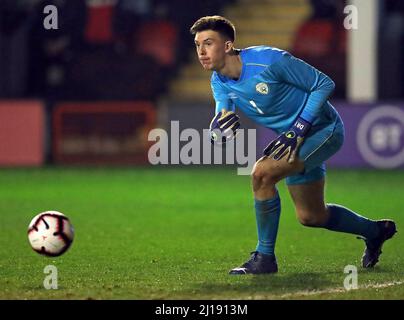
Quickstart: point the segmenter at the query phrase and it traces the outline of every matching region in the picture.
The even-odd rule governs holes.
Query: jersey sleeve
[[[279,60],[269,67],[266,71],[271,78],[277,81],[285,82],[289,84],[297,87],[309,93],[309,97],[300,116],[307,121],[312,122],[320,113],[322,107],[329,97],[335,88],[335,83],[326,75],[307,63],[285,52]]]
[[[227,90],[217,81],[211,81],[211,86],[213,97],[215,101],[215,115],[223,109],[227,111],[233,111],[235,110],[235,106],[233,101],[229,98]]]

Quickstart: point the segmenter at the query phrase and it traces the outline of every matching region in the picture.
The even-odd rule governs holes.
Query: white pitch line
[[[404,280],[397,281],[393,281],[389,282],[372,284],[368,284],[360,286],[356,289],[347,290],[343,287],[335,288],[331,288],[320,290],[310,290],[298,291],[290,293],[279,295],[274,294],[262,295],[257,295],[249,296],[248,298],[244,297],[237,297],[239,298],[232,297],[227,299],[236,299],[259,300],[264,300],[273,299],[278,300],[288,298],[311,296],[322,294],[339,293],[345,293],[345,292],[361,290],[366,289],[375,289],[386,288],[400,285],[404,285]],[[223,299],[220,297],[215,297],[212,299]]]
[[[346,290],[345,288],[331,288],[322,290],[302,291],[297,291],[297,292],[280,295],[279,298],[289,298],[297,296],[309,296],[322,294],[337,293],[343,293],[345,292],[358,290],[365,289],[371,289],[386,288],[390,287],[404,284],[404,281],[392,281],[394,282],[389,282],[377,284],[369,284],[361,286],[360,287],[359,285],[357,289]]]
[[[277,299],[281,299],[305,296],[311,296],[323,294],[338,293],[344,293],[349,291],[353,291],[367,289],[373,289],[386,288],[399,285],[403,285],[404,281],[396,281],[374,284],[369,284],[360,286],[356,289],[347,290],[343,287],[337,288],[332,288],[320,290],[313,290],[297,291],[292,293],[288,293],[280,295],[268,294],[270,295],[257,295],[251,296],[247,299],[258,300]]]

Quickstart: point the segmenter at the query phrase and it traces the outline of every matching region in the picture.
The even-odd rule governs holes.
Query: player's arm
[[[273,79],[293,85],[309,93],[309,97],[300,115],[295,121],[291,128],[287,132],[283,133],[269,144],[264,150],[264,154],[277,160],[281,160],[286,155],[289,162],[293,162],[296,156],[299,147],[303,142],[306,135],[309,131],[314,120],[322,111],[322,107],[333,91],[335,87],[335,83],[326,75],[303,61],[294,57],[289,54],[285,53],[279,60],[268,68],[265,72]]]
[[[239,116],[235,112],[235,106],[233,102],[229,98],[227,93],[224,89],[218,82],[212,81],[211,85],[214,99],[216,103],[215,110],[215,115],[212,120],[210,124],[210,137],[212,143],[225,143],[235,137],[237,131],[240,126]]]
[[[309,96],[303,109],[301,116],[305,116],[305,120],[311,122],[321,113],[323,106],[335,88],[335,84],[332,79],[317,69],[303,61],[285,52],[280,59],[266,70],[272,78],[295,86],[309,93]]]

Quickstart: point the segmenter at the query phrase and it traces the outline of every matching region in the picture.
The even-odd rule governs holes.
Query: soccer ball
[[[45,211],[35,216],[29,225],[28,230],[28,238],[32,249],[42,255],[53,257],[59,256],[66,252],[71,245],[74,237],[74,230],[69,218],[60,212],[56,211]]]

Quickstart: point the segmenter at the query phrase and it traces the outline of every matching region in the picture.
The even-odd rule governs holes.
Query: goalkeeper
[[[281,210],[281,202],[276,186],[280,180],[285,179],[293,202],[298,220],[305,226],[326,228],[330,230],[358,235],[365,241],[366,248],[362,258],[362,265],[366,268],[373,267],[378,261],[383,243],[394,235],[397,229],[393,220],[370,220],[341,205],[325,203],[324,190],[326,170],[324,162],[339,150],[344,140],[344,127],[340,116],[328,100],[334,89],[334,82],[325,74],[285,51],[267,46],[258,46],[241,49],[234,49],[235,31],[234,25],[226,18],[219,16],[206,16],[196,21],[190,30],[193,35],[199,60],[205,70],[213,71],[211,79],[211,86],[216,104],[216,112],[211,124],[212,140],[218,141],[217,130],[221,133],[221,141],[226,142],[229,137],[229,133],[234,134],[239,126],[239,118],[235,112],[235,106],[258,124],[271,129],[278,133],[278,137],[269,143],[263,152],[263,157],[256,162],[252,174],[252,187],[254,195],[258,240],[257,246],[247,262],[231,270],[229,274],[252,274],[273,273],[278,271],[275,253],[275,246]]]

